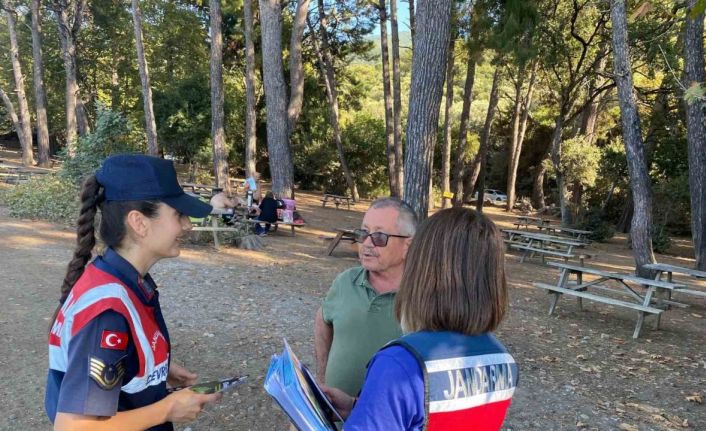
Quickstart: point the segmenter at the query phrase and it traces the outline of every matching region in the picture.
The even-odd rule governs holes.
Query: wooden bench
[[[321,200],[322,203],[322,207],[325,207],[327,203],[334,203],[335,207],[338,209],[341,204],[346,204],[349,211],[352,203],[354,203],[352,198],[347,196],[343,196],[331,194],[324,194]]]
[[[658,263],[644,265],[643,268],[656,271],[655,280],[661,280],[664,273],[667,273],[667,282],[672,282],[673,274],[674,273],[687,275],[695,279],[706,279],[706,272],[690,268],[687,268],[674,265]],[[692,286],[687,286],[687,288],[676,291],[680,293],[703,298],[706,298],[706,292],[694,289]]]
[[[576,257],[575,255],[564,251],[541,248],[532,247],[528,245],[520,244],[513,244],[509,246],[514,249],[521,250],[525,251],[520,260],[521,264],[527,257],[531,258],[535,254],[540,254],[543,263],[545,263],[545,256],[559,257],[564,259],[565,263],[568,259]]]
[[[660,297],[659,293],[683,288],[686,286],[678,284],[644,278],[629,274],[622,274],[605,271],[595,268],[580,266],[564,263],[551,262],[547,265],[558,268],[560,272],[558,282],[554,285],[543,283],[533,283],[535,287],[544,289],[554,295],[549,310],[550,316],[554,311],[560,296],[567,294],[577,297],[579,308],[581,308],[581,300],[586,299],[596,302],[627,308],[638,312],[638,318],[632,338],[638,338],[646,315],[656,315],[655,329],[659,328],[660,320],[663,311],[668,309],[668,303],[674,303]],[[621,294],[625,294],[634,300],[631,302],[586,292],[589,287]],[[615,281],[622,290],[611,289],[602,286],[603,282]],[[647,290],[643,295],[635,291],[627,282],[643,287]],[[598,277],[588,282],[583,281],[584,273]],[[570,283],[569,279],[571,274],[576,275],[576,283]]]
[[[330,237],[330,243],[325,251],[325,256],[331,256],[336,247],[340,244],[341,241],[347,241],[353,243],[355,242],[354,229],[336,228],[337,233],[335,237]]]

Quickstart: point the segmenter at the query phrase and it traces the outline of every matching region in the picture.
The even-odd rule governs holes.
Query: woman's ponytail
[[[81,201],[80,213],[77,222],[77,245],[72,259],[68,265],[67,271],[61,287],[60,304],[55,313],[54,318],[65,301],[75,283],[83,273],[87,264],[92,256],[92,251],[96,243],[95,230],[95,218],[101,196],[101,186],[94,175],[90,175],[83,183],[80,197]]]

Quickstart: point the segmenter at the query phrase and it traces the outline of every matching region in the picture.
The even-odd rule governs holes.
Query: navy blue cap
[[[173,162],[156,157],[134,154],[123,154],[108,157],[96,173],[97,180],[104,187],[104,193],[106,201],[131,201],[154,200],[162,201],[183,214],[193,217],[204,217],[212,211],[211,205],[185,193],[177,181],[177,177]]]

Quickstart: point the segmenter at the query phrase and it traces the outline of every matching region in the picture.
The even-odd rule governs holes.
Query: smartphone
[[[241,385],[247,381],[247,375],[218,380],[200,383],[190,386],[186,386],[171,388],[170,387],[169,392],[173,392],[181,389],[188,388],[197,393],[202,394],[210,394],[218,392],[225,392]]]

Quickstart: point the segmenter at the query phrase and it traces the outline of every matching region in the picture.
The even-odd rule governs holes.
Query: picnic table
[[[525,216],[518,216],[514,224],[519,230],[523,225],[527,229],[529,229],[529,226],[533,226],[540,227],[548,225],[551,223],[551,220],[547,219]]]
[[[564,227],[556,225],[547,225],[543,226],[539,226],[540,231],[544,231],[551,232],[557,234],[564,234],[568,237],[576,239],[576,240],[588,243],[589,242],[588,235],[592,234],[594,231],[572,228]]]
[[[204,219],[200,225],[192,226],[192,231],[207,231],[213,233],[214,247],[220,249],[220,242],[218,234],[221,232],[243,232],[242,224],[247,224],[248,227],[258,223],[266,223],[254,218],[248,218],[245,213],[236,217],[235,224],[241,226],[220,226],[219,220],[222,215],[229,215],[240,210],[228,208],[226,209],[214,208],[210,214]],[[291,227],[291,236],[295,236],[295,228],[304,227],[305,223],[296,224],[282,221],[270,222],[273,227],[272,232],[277,232],[278,226],[283,225]]]
[[[523,250],[524,252],[519,262],[524,262],[526,258],[531,258],[537,255],[541,256],[542,262],[545,263],[545,257],[549,256],[562,258],[566,261],[571,258],[577,257],[574,253],[574,248],[583,248],[586,244],[582,242],[563,237],[559,237],[540,233],[509,229],[503,231],[509,236],[505,241],[510,249]],[[585,259],[592,257],[590,254],[582,253],[578,256],[582,266]]]
[[[673,273],[688,275],[689,276],[696,279],[706,279],[706,272],[698,270],[667,264],[656,263],[652,264],[643,265],[644,268],[656,271],[655,280],[661,280],[664,274],[668,275],[666,282],[673,283]],[[706,298],[706,292],[693,289],[692,286],[687,285],[687,288],[677,290],[677,292],[700,297]],[[671,294],[671,291],[667,293]]]
[[[331,241],[326,250],[325,253],[327,256],[331,256],[335,248],[343,241],[355,242],[355,232],[353,229],[341,228],[334,228],[337,234],[333,237],[326,236],[322,237],[325,241]]]
[[[346,204],[349,211],[350,210],[351,204],[354,203],[351,197],[332,194],[324,194],[321,200],[322,204],[322,207],[325,207],[327,203],[333,203],[337,209],[338,209],[341,204]]]
[[[218,186],[201,184],[189,183],[182,183],[181,186],[186,192],[189,188],[192,194],[210,198],[216,194],[223,191],[223,188]]]
[[[684,289],[686,285],[639,277],[631,274],[623,274],[605,271],[599,269],[562,263],[551,262],[547,265],[560,269],[560,274],[556,285],[541,283],[533,283],[535,287],[546,289],[549,293],[554,295],[549,308],[549,315],[553,314],[560,296],[565,294],[577,297],[580,310],[582,306],[582,298],[597,302],[627,308],[637,311],[638,315],[633,337],[638,339],[646,315],[653,313],[656,317],[654,328],[659,329],[661,314],[668,308],[668,304],[680,306],[686,305],[661,298],[660,292],[670,292],[677,289]],[[628,300],[621,300],[604,295],[587,292],[588,287],[603,292],[610,292],[628,296]],[[620,289],[605,287],[606,282],[613,282],[618,285]],[[597,277],[590,281],[584,283],[583,274]],[[635,285],[646,289],[644,293],[637,292]],[[572,274],[576,275],[576,281],[572,283],[568,280]]]

